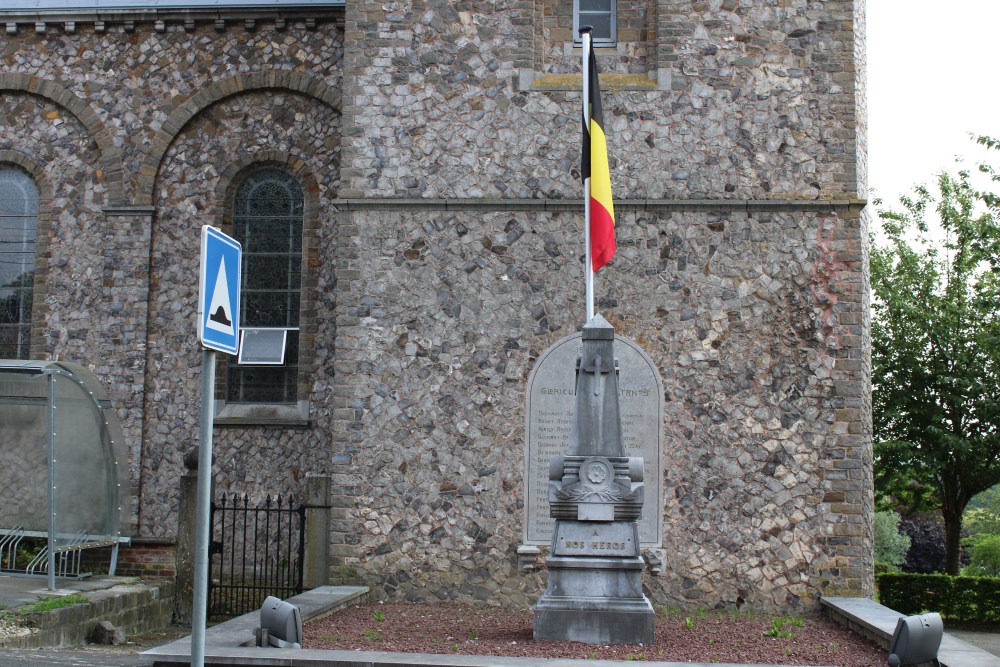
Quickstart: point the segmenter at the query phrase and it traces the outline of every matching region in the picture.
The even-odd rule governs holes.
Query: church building
[[[170,555],[177,538],[179,481],[199,437],[201,358],[196,322],[201,227],[212,224],[243,246],[241,332],[275,331],[282,344],[268,364],[220,354],[216,369],[213,473],[217,490],[302,495],[310,477],[329,478],[329,580],[370,585],[377,599],[456,599],[528,607],[544,589],[545,570],[525,563],[526,393],[530,372],[546,350],[584,325],[580,25],[593,25],[616,217],[617,255],[597,275],[596,310],[650,358],[662,384],[659,465],[652,476],[659,543],[647,546],[645,586],[653,602],[692,607],[810,609],[821,595],[872,595],[872,466],[863,0],[214,0],[7,0],[0,16],[0,358],[73,361],[94,371],[106,387],[123,425],[129,493],[121,518],[132,548]]]

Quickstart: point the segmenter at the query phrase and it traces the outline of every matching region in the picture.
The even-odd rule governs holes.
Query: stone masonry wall
[[[871,592],[871,465],[866,328],[866,218],[860,217],[865,165],[859,141],[864,81],[855,61],[862,37],[853,2],[780,2],[658,3],[654,27],[658,61],[673,68],[668,91],[608,85],[603,99],[615,197],[619,200],[619,255],[599,277],[598,308],[623,334],[639,341],[662,370],[667,402],[665,492],[666,575],[647,582],[655,597],[685,604],[784,607],[809,604],[820,592]],[[343,407],[356,411],[336,431],[349,440],[341,483],[358,492],[339,555],[382,587],[382,595],[414,598],[460,596],[521,604],[538,583],[514,574],[520,525],[521,422],[524,382],[536,354],[579,327],[583,309],[578,214],[532,213],[531,201],[559,210],[562,200],[579,198],[579,80],[560,86],[541,75],[525,86],[518,44],[510,44],[529,12],[525,4],[414,2],[358,2],[347,7],[346,40],[361,47],[347,51],[344,93],[343,197],[352,197],[350,224],[341,224],[342,245],[360,249],[338,274],[338,375],[343,384]],[[532,62],[537,75],[555,70],[544,29]],[[621,54],[598,53],[604,71],[620,72]],[[393,199],[443,200],[425,211]]]
[[[215,470],[218,488],[300,493],[308,473],[332,475],[331,565],[337,579],[371,583],[378,598],[455,598],[524,606],[540,592],[544,575],[518,573],[516,551],[521,539],[524,387],[533,362],[548,345],[581,327],[583,314],[578,62],[551,28],[566,17],[548,0],[454,3],[441,0],[359,1],[308,20],[111,22],[101,31],[83,21],[71,32],[51,23],[41,35],[24,25],[0,38],[0,163],[28,169],[44,194],[40,266],[51,274],[40,287],[38,356],[75,360],[97,371],[119,408],[129,446],[135,532],[149,538],[174,536],[182,456],[197,445],[201,355],[194,341],[198,228],[205,222],[224,227],[231,188],[255,164],[279,164],[299,177],[306,196],[301,396],[309,423],[217,428]],[[654,600],[689,606],[811,607],[819,593],[871,594],[871,449],[867,309],[865,182],[861,5],[848,0],[746,0],[637,2],[624,19],[628,31],[647,27],[632,47],[599,53],[600,67],[623,78],[608,80],[603,103],[618,216],[619,255],[598,277],[598,308],[620,333],[640,343],[660,369],[665,391],[664,573],[645,582]]]
[[[614,50],[600,49],[605,72],[639,73],[645,74],[652,69],[649,57],[649,47],[652,42],[647,37],[655,35],[656,3],[649,0],[618,0],[616,13],[618,46]],[[573,42],[573,3],[556,0],[535,0],[542,6],[543,20],[540,25],[544,45],[536,57],[536,63],[541,65],[540,70],[546,73],[580,72],[579,50],[567,52],[566,45]]]
[[[313,183],[311,217],[326,209],[339,186],[339,93],[343,45],[335,11],[307,27],[304,20],[217,27],[213,21],[174,22],[154,31],[152,21],[131,26],[110,21],[100,32],[93,23],[81,23],[72,33],[51,22],[40,35],[31,24],[0,38],[0,159],[29,171],[51,196],[43,197],[41,268],[51,267],[51,278],[36,288],[35,316],[42,322],[36,357],[69,359],[89,366],[105,382],[121,417],[128,443],[132,506],[124,509],[130,529],[144,536],[174,535],[177,488],[183,454],[197,445],[200,357],[194,337],[199,225],[224,225],[221,177],[235,164],[250,168],[256,161],[284,164]],[[319,472],[328,436],[320,431],[249,430],[221,432],[216,438],[220,486],[236,484],[249,491],[297,492],[306,472]],[[306,379],[327,363],[319,350],[333,351],[331,328],[323,332],[330,342],[316,344]],[[319,271],[317,234],[311,235],[311,289],[316,291]],[[319,316],[306,312],[304,326],[314,338]],[[336,299],[328,290],[323,300],[329,310]],[[331,216],[318,225],[332,233]],[[327,270],[326,285],[336,283]]]
[[[841,199],[865,196],[858,186],[854,2],[832,2],[745,2],[728,10],[711,8],[717,3],[669,2],[669,13],[657,27],[659,43],[673,52],[673,77],[670,91],[626,90],[604,96],[603,105],[616,198],[746,198]],[[347,39],[360,47],[348,54],[344,114],[353,134],[345,148],[343,196],[389,197],[526,198],[578,198],[579,126],[579,79],[561,91],[518,91],[509,35],[516,33],[523,11],[492,3],[473,4],[457,21],[435,21],[451,2],[395,2],[391,13],[376,2],[350,3],[347,9]]]
[[[151,488],[143,497],[143,515],[157,518],[146,527],[146,535],[173,535],[173,507],[184,454],[197,447],[200,392],[201,354],[190,342],[193,322],[190,309],[197,287],[188,276],[197,275],[198,247],[190,241],[207,221],[224,227],[222,199],[228,188],[223,175],[231,165],[284,164],[304,182],[308,177],[314,186],[306,195],[308,208],[318,212],[318,246],[311,251],[313,266],[306,262],[306,275],[319,275],[311,281],[322,286],[322,315],[304,318],[304,325],[317,324],[314,363],[301,371],[316,427],[307,429],[260,427],[218,429],[214,438],[218,490],[231,488],[263,498],[266,493],[302,493],[306,472],[323,472],[330,438],[326,430],[332,366],[335,334],[329,315],[335,303],[333,267],[325,261],[317,273],[318,258],[327,256],[336,229],[333,197],[338,184],[339,114],[321,102],[304,95],[260,91],[233,96],[209,108],[190,122],[171,145],[159,173],[156,204],[160,213],[154,226],[151,300],[161,306],[153,316],[148,344],[152,367],[170,371],[149,376],[148,397],[152,417],[147,424],[142,478]],[[306,313],[315,296],[303,300]],[[244,172],[236,169],[230,180]]]
[[[661,369],[666,403],[664,542],[668,573],[648,582],[657,599],[700,605],[791,607],[808,604],[822,589],[864,589],[867,566],[863,549],[844,559],[844,544],[863,545],[870,455],[854,433],[863,407],[859,382],[853,380],[861,327],[848,325],[861,302],[859,221],[856,214],[729,212],[709,209],[698,213],[619,213],[617,268],[600,273],[601,309],[619,332],[638,341]],[[356,216],[360,245],[372,249],[355,280],[340,282],[341,299],[363,306],[347,309],[340,318],[338,375],[349,391],[356,416],[348,425],[351,480],[358,488],[347,558],[378,587],[377,594],[416,598],[460,596],[526,605],[538,582],[515,574],[523,508],[521,419],[526,376],[545,347],[581,327],[583,308],[575,214],[488,213],[410,214],[374,212]]]

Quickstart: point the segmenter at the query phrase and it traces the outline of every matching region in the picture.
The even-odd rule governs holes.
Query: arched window
[[[39,201],[38,189],[30,176],[17,169],[0,167],[0,358],[13,359],[29,359],[30,351],[32,298],[36,260],[36,241]]]
[[[250,173],[237,188],[233,204],[233,237],[242,243],[243,255],[241,294],[241,361],[228,364],[226,400],[232,403],[294,404],[297,400],[303,213],[303,195],[301,187],[293,176],[278,168],[266,167]]]

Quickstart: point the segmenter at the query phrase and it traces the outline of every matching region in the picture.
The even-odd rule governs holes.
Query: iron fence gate
[[[252,506],[250,494],[224,493],[211,507],[212,538],[209,569],[208,615],[234,616],[258,610],[269,594],[283,599],[302,592],[305,537],[305,504],[295,506],[293,498],[267,495],[264,501]]]

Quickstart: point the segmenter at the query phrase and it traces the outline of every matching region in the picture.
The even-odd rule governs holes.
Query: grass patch
[[[78,604],[88,603],[91,601],[85,596],[78,593],[74,593],[66,596],[51,598],[40,598],[29,606],[19,610],[22,613],[42,613]]]
[[[669,619],[675,617],[681,617],[683,614],[683,610],[678,607],[674,607],[662,606],[658,608],[658,610],[660,615],[664,618]]]
[[[804,623],[803,619],[794,617],[787,618],[779,617],[772,620],[771,628],[761,634],[765,636],[776,638],[786,638],[791,639],[795,637],[794,633],[786,629],[786,626],[795,627],[803,627]]]

